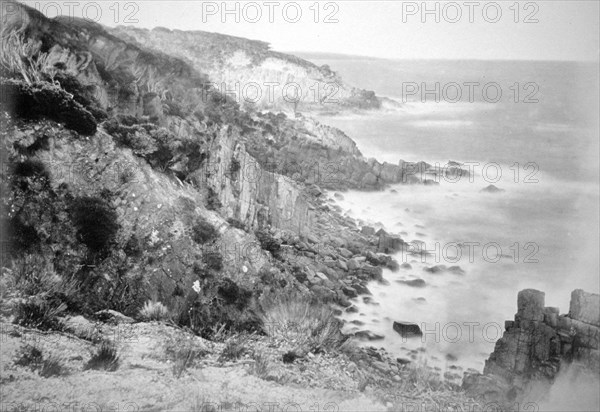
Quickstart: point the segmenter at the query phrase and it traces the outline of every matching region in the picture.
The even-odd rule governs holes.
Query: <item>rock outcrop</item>
[[[483,374],[467,374],[464,379],[463,386],[468,392],[489,402],[495,402],[504,407],[508,407],[519,401],[539,401],[532,398],[534,388],[544,387],[548,389],[561,370],[569,364],[574,364],[584,369],[597,379],[600,373],[600,295],[578,290],[572,291],[570,309],[568,315],[559,315],[559,308],[545,307],[545,293],[528,288],[518,293],[518,310],[514,320],[505,322],[505,331],[501,339],[496,342],[495,350],[486,362]]]

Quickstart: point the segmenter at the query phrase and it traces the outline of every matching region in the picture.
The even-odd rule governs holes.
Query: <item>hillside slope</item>
[[[110,31],[115,35],[132,40],[146,47],[173,55],[189,61],[198,70],[208,75],[211,81],[222,92],[234,97],[242,106],[289,112],[320,111],[333,112],[350,109],[376,109],[381,107],[381,101],[373,92],[355,88],[347,84],[327,66],[317,66],[304,59],[270,50],[268,43],[209,32],[172,30],[161,28],[150,30],[122,26]]]

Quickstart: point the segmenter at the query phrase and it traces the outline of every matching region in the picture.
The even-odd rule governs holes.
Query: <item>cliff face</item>
[[[374,93],[349,86],[335,73],[325,67],[318,67],[312,63],[297,57],[271,51],[267,43],[207,32],[171,30],[160,28],[149,30],[130,27],[119,27],[111,31],[116,35],[130,39],[149,48],[171,54],[191,62],[196,69],[207,74],[219,90],[235,96],[240,105],[261,109],[278,110],[289,112],[314,110],[325,111],[337,111],[343,109],[373,109],[381,107],[381,102]]]
[[[463,386],[469,392],[506,407],[512,407],[519,402],[528,401],[537,402],[544,392],[536,388],[543,387],[548,391],[551,384],[559,375],[562,369],[572,364],[585,371],[593,381],[600,379],[600,295],[578,290],[572,292],[569,314],[560,316],[558,308],[544,306],[544,293],[536,290],[528,289],[520,292],[518,296],[518,311],[513,321],[506,321],[504,335],[496,343],[495,350],[486,362],[483,375],[466,375]]]

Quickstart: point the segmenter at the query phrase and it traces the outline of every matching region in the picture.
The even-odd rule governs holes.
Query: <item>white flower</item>
[[[197,279],[193,284],[192,288],[195,292],[199,294],[201,290],[200,283]]]
[[[242,269],[243,273],[247,273],[248,272],[248,268],[244,265],[243,264]]]

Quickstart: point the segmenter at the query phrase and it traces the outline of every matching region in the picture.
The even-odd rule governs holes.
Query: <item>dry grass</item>
[[[262,312],[261,317],[264,332],[270,337],[284,341],[295,347],[295,352],[300,355],[310,352],[317,353],[321,351],[339,349],[347,339],[340,331],[341,322],[335,318],[331,309],[317,302],[313,302],[300,295],[288,295],[284,296],[280,295],[261,303]]]
[[[50,53],[41,52],[42,42],[31,39],[26,39],[22,31],[16,31],[6,27],[2,27],[0,31],[0,66],[9,73],[13,73],[21,76],[29,85],[48,79],[53,79],[58,70],[76,75],[78,72],[78,63],[68,50],[59,47]]]
[[[147,301],[142,308],[139,313],[140,318],[146,321],[166,321],[170,318],[170,314],[168,308],[161,303],[157,301]]]

